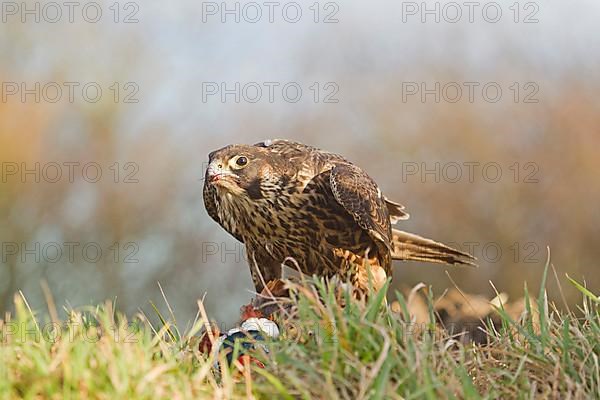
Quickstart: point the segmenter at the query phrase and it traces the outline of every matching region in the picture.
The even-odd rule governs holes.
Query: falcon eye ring
[[[247,165],[248,161],[247,157],[243,156],[239,156],[235,161],[235,164],[239,167],[243,167]]]

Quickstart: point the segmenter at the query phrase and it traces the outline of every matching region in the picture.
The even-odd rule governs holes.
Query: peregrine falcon
[[[474,265],[472,256],[432,240],[392,228],[393,223],[409,218],[403,206],[386,198],[372,178],[360,168],[339,155],[296,142],[276,139],[250,145],[230,145],[210,153],[204,182],[203,197],[207,213],[227,231],[246,246],[246,252],[255,288],[259,293],[266,283],[281,277],[282,263],[292,259],[303,274],[349,279],[358,290],[367,290],[371,284],[377,291],[391,275],[392,260],[412,260],[446,264]]]

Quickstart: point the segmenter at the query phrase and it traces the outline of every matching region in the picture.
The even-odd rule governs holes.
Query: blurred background
[[[149,300],[165,308],[156,282],[160,282],[180,322],[192,319],[203,294],[209,314],[223,323],[234,323],[240,306],[252,298],[252,285],[242,246],[209,218],[202,203],[202,179],[208,152],[231,143],[253,143],[266,138],[290,138],[342,154],[364,168],[379,183],[386,196],[405,205],[412,217],[399,228],[452,244],[479,257],[480,269],[457,269],[417,263],[397,263],[394,272],[394,288],[403,289],[424,281],[440,293],[451,285],[446,270],[464,291],[493,296],[489,281],[513,298],[522,296],[525,281],[531,291],[538,288],[549,248],[568,303],[576,303],[580,296],[564,281],[565,272],[598,292],[600,247],[600,95],[600,37],[597,33],[600,4],[595,0],[474,3],[377,1],[295,2],[118,2],[102,2],[74,2],[74,6],[48,2],[3,2],[0,29],[0,168],[0,312],[11,310],[13,294],[21,289],[35,310],[46,311],[42,283],[46,282],[57,304],[76,307],[116,298],[117,307],[128,314],[149,309]],[[548,286],[551,298],[559,299],[558,287],[553,278]]]

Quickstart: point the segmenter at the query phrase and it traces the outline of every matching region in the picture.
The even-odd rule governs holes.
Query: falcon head
[[[274,174],[273,164],[276,162],[275,157],[267,152],[265,148],[247,145],[231,145],[214,151],[209,154],[209,163],[206,172],[205,180],[207,185],[213,185],[218,191],[229,193],[236,196],[247,197],[254,199],[262,197],[261,185],[264,181],[272,178]]]

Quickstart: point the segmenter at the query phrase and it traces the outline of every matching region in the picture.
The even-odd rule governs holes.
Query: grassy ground
[[[382,296],[370,298],[367,304],[349,303],[343,308],[337,305],[332,291],[321,283],[315,283],[321,302],[309,291],[298,294],[298,319],[283,330],[280,339],[266,343],[270,353],[256,352],[266,367],[235,365],[227,368],[221,354],[221,368],[214,368],[214,360],[198,351],[197,338],[206,318],[200,302],[201,317],[188,332],[179,332],[176,326],[166,321],[162,327],[151,326],[142,315],[132,322],[115,313],[111,304],[71,312],[68,321],[59,321],[53,311],[49,317],[36,317],[23,297],[16,296],[16,315],[0,322],[0,398],[91,398],[110,399],[141,398],[153,399],[222,398],[337,398],[348,399],[371,398],[600,398],[600,330],[599,299],[581,286],[583,301],[577,310],[559,312],[552,304],[548,304],[544,288],[535,295],[525,292],[529,313],[519,321],[515,321],[499,310],[503,318],[499,329],[490,329],[491,343],[486,346],[464,345],[450,338],[432,323],[417,327],[410,324],[404,298],[398,294],[401,312],[391,312]],[[537,317],[532,310],[542,310]],[[431,321],[434,318],[430,300]]]

